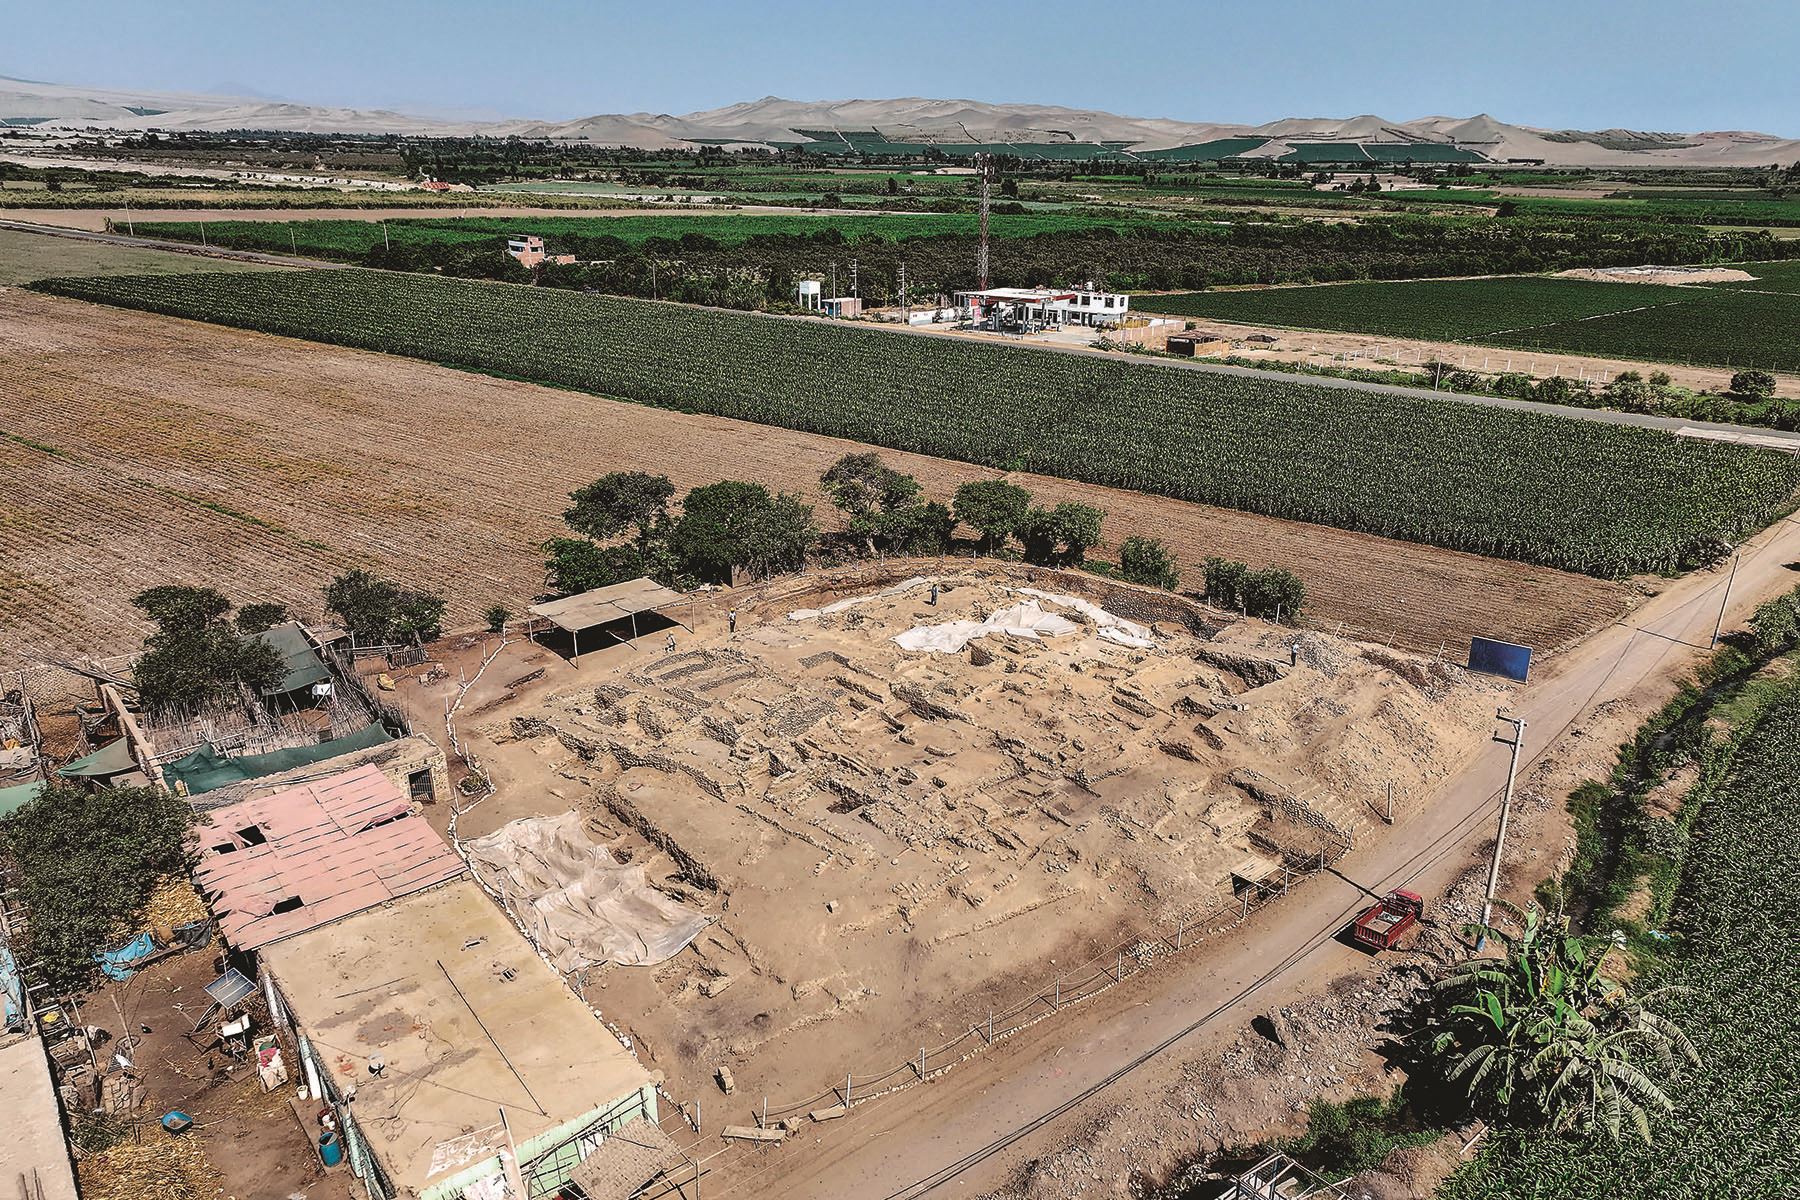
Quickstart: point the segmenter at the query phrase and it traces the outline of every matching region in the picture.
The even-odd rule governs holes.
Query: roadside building
[[[1205,357],[1215,355],[1229,354],[1233,348],[1233,341],[1223,334],[1211,331],[1196,330],[1169,334],[1166,346],[1168,353],[1186,357]]]
[[[197,831],[202,857],[194,875],[233,951],[255,955],[273,1018],[293,1039],[306,1088],[327,1109],[331,1127],[310,1130],[314,1137],[332,1135],[369,1200],[482,1200],[520,1193],[506,1181],[517,1177],[526,1196],[552,1196],[577,1176],[608,1179],[622,1163],[635,1170],[647,1154],[660,1167],[680,1160],[672,1142],[658,1129],[656,1081],[564,982],[468,874],[465,864],[379,766],[368,765],[208,811]]]
[[[997,287],[956,293],[956,302],[971,321],[995,331],[1028,331],[1072,325],[1085,326],[1111,326],[1123,323],[1128,318],[1130,295],[1100,291],[1090,286],[1074,289]]]
[[[509,238],[507,244],[507,253],[512,256],[525,268],[534,268],[545,261],[546,253],[543,237],[535,235],[518,235]]]

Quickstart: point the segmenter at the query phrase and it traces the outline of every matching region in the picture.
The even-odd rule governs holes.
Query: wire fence
[[[1269,900],[1286,894],[1294,884],[1324,871],[1349,850],[1350,840],[1339,837],[1333,848],[1296,861],[1285,859],[1278,872],[1261,881],[1240,880],[1231,901],[1199,912],[1181,912],[1152,928],[1139,930],[1051,980],[1030,990],[1009,1006],[991,1012],[945,1043],[921,1046],[917,1055],[875,1071],[847,1070],[842,1081],[802,1099],[765,1104],[756,1114],[759,1125],[836,1107],[847,1110],[858,1103],[935,1078],[974,1055],[1068,1007],[1090,999],[1170,956],[1239,924]]]

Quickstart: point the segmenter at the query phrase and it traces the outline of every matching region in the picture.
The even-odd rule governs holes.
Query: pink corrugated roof
[[[196,832],[203,857],[194,875],[217,915],[221,932],[236,948],[247,951],[461,875],[465,864],[424,819],[411,814],[410,802],[375,765],[367,766],[204,813]],[[277,914],[275,906],[297,896],[300,906]],[[242,835],[253,826],[260,831],[261,843]]]

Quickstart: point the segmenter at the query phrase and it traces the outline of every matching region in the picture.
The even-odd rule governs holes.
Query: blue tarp
[[[118,981],[128,980],[134,972],[131,965],[155,953],[157,948],[150,934],[146,932],[140,934],[120,948],[94,956],[104,974],[109,978]]]
[[[21,1028],[23,1023],[23,987],[14,957],[4,940],[0,940],[0,1030]]]

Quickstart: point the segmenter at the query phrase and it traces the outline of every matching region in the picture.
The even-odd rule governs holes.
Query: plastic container
[[[324,1166],[331,1167],[338,1165],[341,1161],[343,1153],[341,1141],[338,1134],[334,1131],[326,1131],[319,1136],[319,1152]]]

